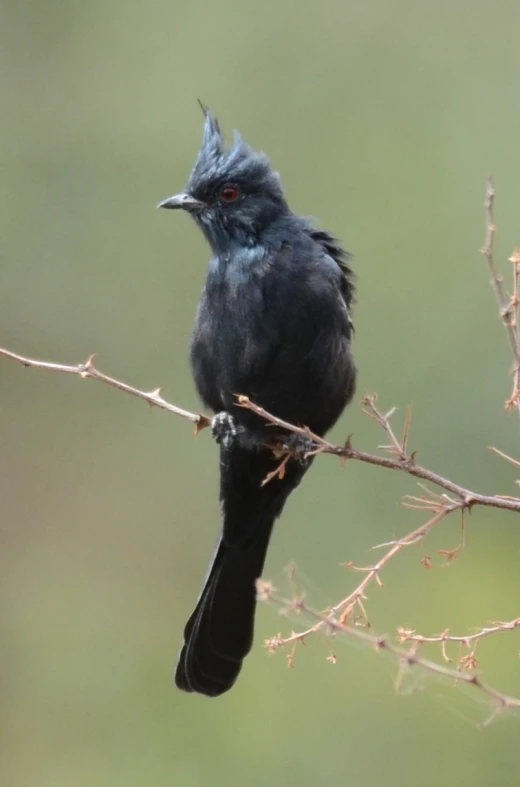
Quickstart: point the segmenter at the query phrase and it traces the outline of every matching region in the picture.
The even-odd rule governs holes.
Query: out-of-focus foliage
[[[483,240],[484,178],[491,171],[497,180],[497,260],[505,260],[520,239],[519,6],[511,0],[420,3],[408,1],[216,3],[186,2],[4,2],[0,11],[1,181],[0,344],[30,355],[72,364],[95,352],[101,369],[148,389],[163,385],[165,397],[192,410],[199,408],[186,362],[190,327],[208,256],[204,242],[187,217],[155,211],[156,202],[183,186],[198,148],[202,123],[196,96],[211,105],[229,134],[236,125],[250,143],[268,151],[284,180],[293,209],[316,217],[354,252],[359,284],[355,349],[360,371],[359,394],[378,389],[382,406],[414,404],[411,442],[424,463],[480,491],[514,494],[514,469],[488,452],[490,443],[519,456],[518,420],[504,412],[510,359],[479,248]],[[234,691],[216,702],[181,694],[170,683],[183,624],[198,593],[218,527],[216,448],[207,433],[194,442],[190,425],[95,383],[21,368],[0,358],[1,783],[5,787],[281,784],[450,785],[516,785],[518,719],[510,715],[481,734],[476,726],[490,711],[481,697],[417,676],[404,697],[393,692],[396,664],[348,642],[336,640],[337,666],[327,663],[328,644],[319,638],[297,652],[295,669],[287,671],[283,654],[267,657],[262,639],[303,622],[280,619],[273,607],[260,608],[256,646]],[[356,579],[338,561],[371,562],[370,546],[411,530],[420,517],[399,507],[400,495],[417,490],[411,479],[322,456],[286,509],[270,552],[265,575],[285,589],[284,565],[294,558],[310,602],[321,608],[347,594]],[[368,604],[375,630],[385,632],[404,624],[430,634],[449,626],[454,633],[518,615],[519,524],[512,515],[476,511],[469,519],[468,545],[456,564],[442,570],[435,550],[458,543],[458,521],[448,519],[424,546],[436,564],[429,573],[420,564],[423,548],[403,552],[384,575],[385,589],[370,588]],[[500,689],[520,693],[518,641],[508,634],[481,644],[482,668]],[[334,431],[339,440],[354,431],[356,445],[373,449],[382,437],[355,405]]]

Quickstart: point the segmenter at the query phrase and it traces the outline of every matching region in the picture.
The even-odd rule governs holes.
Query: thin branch
[[[79,376],[83,379],[92,378],[147,402],[150,406],[154,406],[180,416],[194,423],[198,431],[210,425],[210,419],[204,415],[192,413],[168,402],[160,394],[161,388],[148,392],[140,390],[114,378],[108,376],[99,371],[94,365],[93,360],[95,356],[91,355],[86,362],[73,366],[46,362],[25,357],[0,347],[0,354],[17,361],[27,368],[37,368]]]
[[[494,210],[495,188],[492,178],[488,177],[486,184],[485,213],[486,220],[485,243],[481,250],[486,258],[491,277],[491,281],[499,307],[501,319],[506,329],[514,360],[513,374],[514,378],[512,395],[506,403],[506,409],[520,408],[520,329],[518,316],[519,296],[520,256],[516,251],[510,259],[514,266],[514,273],[513,277],[514,289],[512,297],[508,299],[503,286],[503,278],[498,272],[494,260],[494,241],[496,230],[494,219]]]
[[[366,598],[365,593],[369,585],[375,581],[381,588],[383,585],[380,576],[382,570],[395,556],[399,552],[406,547],[417,544],[438,524],[454,510],[461,510],[465,504],[461,501],[448,504],[425,523],[401,539],[379,546],[390,546],[388,550],[374,565],[366,567],[359,567],[350,563],[346,565],[355,571],[364,573],[364,577],[350,594],[330,608],[327,614],[323,615],[317,623],[302,631],[293,633],[285,638],[277,637],[277,647],[283,647],[292,643],[305,640],[309,635],[313,634],[326,627],[330,619],[334,620],[337,613],[341,612],[340,623],[346,625],[358,606],[361,608],[363,622],[368,623],[368,618],[361,602]]]
[[[475,644],[485,637],[506,631],[511,631],[520,628],[520,617],[508,622],[494,622],[491,626],[483,628],[473,634],[457,636],[451,635],[448,630],[437,636],[427,637],[419,634],[414,630],[400,628],[398,631],[400,642],[408,641],[423,644],[440,644],[449,642],[461,644],[468,647],[471,644]]]
[[[376,408],[376,395],[366,396],[362,402],[366,413],[378,421],[391,440],[390,450],[399,456],[395,458],[383,457],[353,448],[349,439],[343,446],[334,444],[315,434],[306,427],[294,425],[279,418],[252,402],[247,396],[237,395],[239,405],[253,411],[266,421],[290,432],[310,438],[315,445],[315,449],[310,453],[326,453],[345,459],[351,459],[393,470],[400,471],[438,486],[454,494],[469,508],[478,505],[513,511],[520,512],[520,498],[496,495],[485,495],[474,492],[418,464],[415,459],[415,452],[406,455],[404,445],[397,440],[389,423],[389,418],[393,411],[385,415]],[[134,396],[152,405],[189,420],[196,425],[197,431],[208,426],[212,422],[207,416],[190,412],[166,401],[160,394],[160,387],[150,392],[143,391],[102,373],[93,364],[93,354],[86,362],[71,366],[42,361],[28,358],[0,347],[0,354],[21,363],[24,367],[45,369],[51,371],[75,375],[83,379],[91,378]],[[409,428],[408,417],[405,434],[407,439]]]
[[[486,258],[491,276],[491,281],[498,303],[502,320],[506,326],[514,356],[517,357],[518,351],[516,338],[512,324],[510,311],[508,308],[508,303],[503,286],[503,278],[497,271],[494,260],[494,242],[496,227],[494,220],[494,207],[495,191],[494,182],[490,176],[486,181],[485,214],[486,219],[485,242],[481,250]]]
[[[391,440],[391,444],[388,448],[397,458],[384,457],[355,449],[351,444],[350,437],[344,445],[336,445],[315,434],[306,427],[298,426],[282,420],[251,401],[247,396],[237,395],[238,404],[256,413],[266,421],[290,432],[310,438],[316,447],[310,453],[327,453],[345,460],[350,459],[377,466],[399,471],[436,485],[456,495],[463,503],[466,509],[477,505],[520,512],[520,498],[496,495],[485,495],[474,492],[418,464],[415,458],[415,451],[407,455],[404,441],[399,443],[389,423],[389,418],[393,411],[386,415],[376,408],[376,395],[366,396],[362,401],[365,411],[381,425]],[[150,392],[143,391],[102,373],[93,364],[93,354],[86,362],[71,366],[31,359],[0,347],[0,354],[21,363],[24,367],[45,369],[51,371],[75,375],[83,379],[91,378],[143,400],[151,406],[155,406],[184,418],[195,424],[197,432],[208,426],[212,421],[207,416],[190,412],[166,401],[160,394],[160,387]],[[405,439],[407,439],[410,424],[407,416]]]
[[[386,651],[398,660],[401,668],[397,683],[397,689],[403,676],[402,669],[419,667],[429,672],[450,680],[456,684],[465,683],[474,687],[491,699],[495,706],[493,712],[484,723],[486,727],[499,713],[508,709],[520,709],[520,699],[505,694],[483,682],[475,672],[455,670],[418,656],[417,646],[413,646],[408,650],[393,644],[389,637],[373,635],[364,630],[348,625],[333,616],[320,614],[307,606],[303,599],[286,599],[276,596],[272,587],[268,582],[257,580],[257,591],[259,599],[273,603],[286,613],[292,610],[302,612],[316,620],[316,626],[325,627],[333,634],[341,633],[350,636],[379,651]],[[276,637],[266,641],[269,651],[276,651],[283,643]],[[335,664],[336,658],[333,654],[328,660]]]
[[[512,457],[493,446],[489,446],[490,450],[492,451],[502,458],[516,466],[520,466],[520,461],[515,459]]]
[[[513,370],[513,389],[510,399],[506,401],[506,409],[511,410],[515,408],[520,408],[520,323],[519,316],[520,294],[519,282],[520,278],[520,252],[515,250],[509,260],[513,266],[513,293],[508,308],[511,325],[515,335],[517,351],[515,358]]]
[[[326,453],[345,459],[352,459],[369,464],[403,472],[412,476],[434,484],[454,494],[462,500],[468,509],[478,505],[520,512],[520,498],[496,495],[485,495],[474,492],[416,463],[415,451],[401,458],[388,458],[355,449],[351,444],[350,438],[344,445],[337,445],[326,440],[313,432],[305,426],[297,426],[275,416],[263,408],[255,404],[246,396],[239,396],[238,401],[240,405],[249,409],[257,414],[268,422],[281,428],[311,439],[317,450],[310,453]],[[367,396],[363,401],[363,405],[377,413],[377,420],[387,430],[384,414],[377,410],[375,403],[375,396]],[[395,437],[392,432],[392,442]]]
[[[436,644],[440,645],[444,661],[451,664],[455,660],[448,655],[447,648],[449,643],[455,643],[459,645],[459,654],[457,664],[458,670],[475,670],[478,665],[476,653],[477,647],[483,638],[496,635],[508,631],[513,631],[520,628],[520,617],[508,622],[493,622],[491,626],[483,628],[470,635],[455,636],[450,634],[448,628],[438,636],[427,637],[419,634],[414,630],[403,628],[399,628],[397,633],[399,642],[412,642],[420,646],[431,644]]]

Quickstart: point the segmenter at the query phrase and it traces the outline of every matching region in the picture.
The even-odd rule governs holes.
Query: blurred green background
[[[293,210],[315,217],[354,253],[359,283],[355,351],[360,371],[359,396],[377,389],[383,408],[415,406],[411,442],[425,464],[479,491],[515,494],[515,470],[487,451],[491,443],[518,457],[518,420],[502,409],[510,388],[510,359],[482,256],[484,179],[492,171],[497,182],[497,259],[509,275],[507,258],[519,240],[520,107],[519,6],[511,0],[320,2],[100,2],[3,2],[0,9],[1,181],[0,344],[23,354],[73,364],[95,352],[100,369],[146,389],[162,385],[166,398],[191,410],[199,408],[186,361],[191,325],[209,254],[202,237],[187,217],[155,211],[156,202],[183,187],[200,144],[202,120],[196,96],[210,104],[228,135],[236,126],[251,145],[266,150],[281,173]],[[394,691],[395,663],[349,641],[336,640],[337,666],[328,664],[329,644],[320,637],[299,649],[294,669],[288,671],[284,654],[266,656],[263,639],[306,622],[280,619],[274,607],[260,606],[255,647],[233,692],[214,702],[175,691],[170,680],[185,620],[198,593],[218,530],[216,447],[206,432],[195,442],[189,424],[93,382],[28,370],[0,357],[1,787],[265,785],[513,785],[517,783],[519,718],[507,713],[482,734],[478,726],[492,710],[482,696],[416,674],[400,695]],[[425,518],[399,507],[402,494],[418,492],[415,481],[373,468],[322,457],[287,507],[270,549],[265,575],[286,592],[285,566],[294,559],[310,603],[321,609],[348,594],[358,578],[338,562],[370,563],[370,546],[409,531]],[[454,633],[518,616],[520,532],[513,515],[476,511],[470,516],[467,548],[449,569],[436,552],[459,541],[459,520],[449,519],[421,547],[401,554],[383,575],[385,590],[370,587],[367,605],[377,634],[405,625],[430,635],[449,626]],[[512,634],[484,641],[478,652],[484,677],[499,688],[520,695],[519,640]],[[353,431],[357,446],[374,450],[382,436],[355,404],[333,432],[338,441]],[[433,557],[435,569],[427,573],[419,563],[425,551]]]

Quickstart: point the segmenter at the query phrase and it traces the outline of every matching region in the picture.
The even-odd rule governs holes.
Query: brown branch
[[[310,453],[325,453],[345,459],[350,459],[407,473],[412,476],[436,485],[457,496],[467,509],[478,505],[519,512],[520,508],[520,498],[496,495],[485,495],[474,492],[417,463],[414,452],[407,454],[405,445],[409,435],[410,419],[407,414],[404,440],[399,442],[392,429],[389,420],[394,410],[385,415],[376,408],[377,395],[366,396],[362,401],[365,412],[380,424],[390,439],[391,445],[382,447],[393,454],[393,458],[376,455],[355,449],[351,444],[350,439],[343,445],[336,445],[315,434],[306,427],[298,426],[282,420],[251,401],[247,396],[237,395],[238,403],[256,413],[267,422],[293,433],[310,438],[316,447]],[[75,375],[83,379],[91,378],[136,397],[154,406],[182,417],[194,423],[198,431],[211,423],[211,419],[202,414],[193,413],[168,402],[160,394],[160,387],[150,392],[143,391],[102,373],[93,364],[93,354],[86,362],[75,365],[64,365],[28,358],[0,347],[0,355],[13,359],[26,367],[45,369],[51,371]]]
[[[494,219],[494,209],[495,189],[493,181],[490,176],[486,182],[485,214],[486,220],[485,243],[481,250],[486,258],[491,277],[491,281],[499,307],[501,319],[505,327],[513,355],[514,363],[513,374],[514,378],[512,396],[506,401],[506,409],[520,408],[520,329],[518,316],[519,296],[520,255],[515,251],[510,259],[514,266],[513,279],[514,292],[511,298],[507,298],[503,285],[503,278],[498,272],[494,260],[494,241],[496,230]]]
[[[204,415],[191,413],[168,402],[160,395],[160,388],[148,392],[140,390],[114,378],[108,376],[99,371],[93,364],[94,355],[90,356],[86,362],[74,366],[52,363],[28,358],[0,347],[0,354],[17,361],[27,368],[37,368],[79,376],[83,379],[91,378],[143,400],[151,406],[157,407],[182,417],[194,423],[198,432],[210,424],[210,419]]]
[[[486,227],[485,234],[485,243],[481,250],[486,258],[491,276],[491,281],[499,307],[501,317],[506,327],[510,341],[513,353],[516,359],[518,352],[518,348],[515,334],[513,329],[510,309],[508,307],[508,303],[503,286],[503,278],[498,272],[494,260],[494,241],[496,230],[496,226],[494,222],[494,207],[495,191],[494,182],[490,176],[486,181],[485,214]]]
[[[353,613],[359,607],[364,625],[369,625],[368,617],[362,603],[366,598],[365,592],[370,583],[375,581],[380,587],[384,586],[380,577],[381,570],[405,547],[416,545],[437,525],[453,511],[463,509],[464,505],[462,501],[449,501],[435,513],[433,517],[416,529],[401,539],[372,548],[391,547],[373,566],[359,567],[348,562],[347,567],[365,574],[362,580],[349,595],[331,607],[328,612],[317,623],[302,631],[293,633],[285,638],[277,637],[277,647],[282,647],[297,642],[303,642],[309,635],[314,634],[325,627],[329,619],[335,619],[336,614],[341,611],[340,622],[346,625],[351,618],[355,624],[360,624]]]
[[[420,656],[416,645],[407,650],[396,645],[386,636],[377,636],[355,626],[351,626],[329,614],[325,615],[318,613],[307,606],[303,599],[286,599],[276,596],[272,587],[268,582],[257,580],[257,591],[259,599],[273,603],[285,613],[292,611],[302,612],[316,620],[315,627],[326,627],[331,634],[344,634],[356,639],[380,652],[385,651],[397,659],[400,666],[396,687],[398,689],[407,668],[419,668],[452,681],[456,684],[465,683],[476,688],[492,700],[495,707],[492,713],[482,725],[487,726],[499,713],[508,709],[520,709],[520,699],[503,693],[483,682],[476,672],[454,670]],[[276,650],[285,643],[276,636],[265,643],[271,652]],[[336,663],[336,654],[330,654],[329,661]]]
[[[392,458],[377,455],[355,449],[351,444],[350,439],[343,445],[336,445],[315,434],[305,426],[298,426],[282,420],[251,401],[247,396],[237,395],[239,405],[251,410],[268,422],[290,432],[310,438],[316,447],[311,453],[327,453],[345,460],[350,459],[407,473],[412,476],[436,485],[457,496],[465,508],[471,508],[478,505],[519,512],[520,508],[520,498],[496,495],[485,495],[474,492],[417,463],[414,452],[407,454],[406,445],[409,436],[410,418],[407,414],[404,438],[401,442],[396,438],[389,421],[394,409],[385,415],[376,406],[377,396],[373,395],[366,396],[362,401],[365,412],[380,424],[390,439],[391,445],[382,447],[392,454]],[[45,369],[51,371],[75,375],[83,379],[91,378],[136,397],[154,406],[182,417],[194,423],[198,431],[212,422],[207,416],[190,412],[168,402],[160,394],[160,387],[150,392],[143,391],[102,373],[93,364],[93,354],[86,362],[75,365],[64,365],[28,358],[0,347],[0,354],[21,363],[24,367]]]
[[[493,446],[489,446],[490,450],[497,454],[499,456],[512,464],[516,466],[520,466],[520,461],[515,459],[507,454],[506,454],[495,447]]]
[[[517,350],[514,362],[513,371],[513,389],[510,399],[506,401],[506,409],[511,410],[515,408],[520,408],[520,323],[519,316],[520,294],[519,282],[520,276],[520,252],[515,250],[509,260],[513,266],[513,293],[508,307],[510,318],[511,326],[515,334]]]
[[[255,412],[269,422],[311,439],[316,446],[314,453],[329,453],[345,459],[354,459],[400,471],[435,484],[456,496],[451,497],[445,493],[437,495],[430,492],[419,497],[406,496],[403,504],[409,508],[433,511],[433,517],[403,538],[378,546],[388,548],[384,555],[373,566],[363,567],[347,564],[349,568],[364,573],[363,579],[346,597],[336,604],[314,624],[303,631],[295,632],[284,638],[280,636],[270,641],[270,649],[294,645],[323,628],[340,613],[339,620],[341,624],[369,625],[367,614],[363,605],[369,584],[375,582],[382,587],[381,571],[403,548],[418,544],[428,533],[451,513],[458,510],[463,514],[477,504],[520,512],[520,499],[502,496],[484,496],[466,489],[417,464],[414,453],[408,454],[406,448],[410,427],[410,413],[406,415],[403,439],[399,441],[390,425],[389,420],[394,411],[384,414],[376,407],[376,396],[368,396],[363,400],[364,412],[378,422],[389,438],[389,444],[383,447],[393,458],[380,457],[358,451],[351,446],[350,438],[344,446],[333,445],[304,427],[296,427],[273,416],[262,408],[255,405],[246,397],[239,397],[239,403]],[[464,530],[461,544],[455,550],[439,550],[450,562],[460,551],[464,544]],[[432,561],[427,556],[423,560],[425,567],[430,567]],[[357,618],[357,609],[361,613]]]
[[[419,634],[414,630],[403,628],[397,630],[399,642],[413,642],[419,646],[431,644],[440,644],[442,655],[446,663],[453,663],[454,659],[448,655],[447,649],[448,643],[455,643],[459,645],[459,654],[457,666],[458,670],[475,670],[478,665],[476,653],[477,647],[483,638],[520,628],[520,618],[507,622],[493,622],[491,626],[483,628],[470,635],[454,636],[447,630],[436,636],[428,637]]]
[[[393,470],[399,471],[436,485],[454,494],[463,502],[465,507],[484,506],[513,511],[520,512],[520,498],[496,495],[485,495],[474,492],[417,463],[413,452],[400,458],[389,458],[361,451],[352,446],[350,439],[343,445],[337,445],[317,435],[304,426],[297,426],[275,416],[263,408],[255,404],[246,396],[239,396],[238,401],[240,405],[249,409],[270,423],[288,431],[311,439],[317,448],[310,453],[326,453],[345,459],[351,459]],[[392,442],[391,451],[404,451],[401,444],[397,450],[393,444],[395,437],[388,423],[388,418],[376,408],[376,396],[366,396],[363,402],[366,411],[374,412],[374,418],[382,425]]]
[[[511,631],[520,628],[520,617],[508,622],[494,622],[491,626],[483,628],[473,634],[458,636],[450,635],[448,630],[437,636],[428,637],[418,634],[415,630],[411,630],[402,628],[398,629],[399,638],[401,642],[409,641],[421,644],[441,644],[450,642],[457,643],[467,646],[471,644],[475,644],[485,637],[506,631]]]

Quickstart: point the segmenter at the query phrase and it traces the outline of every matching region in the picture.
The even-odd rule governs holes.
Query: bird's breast
[[[348,315],[338,287],[323,275],[316,275],[316,266],[282,264],[284,259],[273,259],[270,267],[261,260],[258,268],[241,264],[212,264],[200,303],[194,329],[191,358],[195,381],[203,402],[215,411],[232,408],[237,394],[245,394],[257,403],[285,419],[314,426],[322,431],[335,421],[351,393],[352,378],[355,373],[350,355]],[[324,416],[318,421],[316,413]]]
[[[262,336],[262,320],[264,312],[264,303],[262,289],[253,285],[245,269],[228,270],[211,272],[200,300],[194,326],[191,351],[191,361],[196,384],[203,401],[215,410],[224,408],[234,393],[248,393],[252,378],[259,372],[265,352]]]

